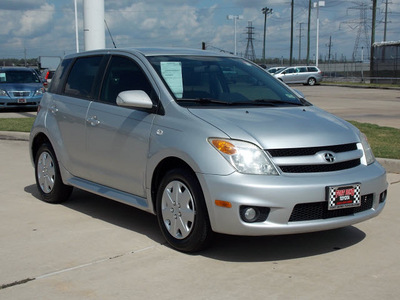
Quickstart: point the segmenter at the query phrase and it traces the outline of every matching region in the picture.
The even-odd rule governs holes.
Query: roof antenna
[[[109,34],[112,42],[114,46],[114,48],[117,48],[112,36],[108,26],[106,20],[104,19],[105,24],[107,28]]]

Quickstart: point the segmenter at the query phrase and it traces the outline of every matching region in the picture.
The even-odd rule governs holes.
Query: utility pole
[[[377,0],[372,0],[373,4],[372,11],[372,23],[371,38],[370,57],[370,77],[373,77],[374,75],[374,67],[373,69],[374,63],[374,49],[373,45],[375,41],[375,34],[376,18]]]
[[[228,15],[227,18],[228,20],[232,20],[233,18],[234,22],[234,55],[238,54],[237,53],[236,40],[236,30],[237,20],[243,19],[243,16],[241,15]]]
[[[330,35],[329,44],[327,44],[328,48],[328,62],[330,62],[331,54],[332,42],[331,37]]]
[[[306,56],[307,65],[309,65],[310,51],[310,37],[311,15],[311,5],[312,1],[310,0],[309,1],[308,18],[308,25],[307,42],[307,58]]]
[[[385,14],[384,29],[384,36],[383,40],[385,43],[386,39],[387,25],[387,15],[388,11],[387,13],[388,7],[388,0],[386,0],[385,7]]]
[[[263,7],[265,8],[262,8],[262,12],[264,15],[264,31],[263,48],[263,53],[262,58],[265,64],[265,53],[266,35],[266,26],[267,16],[268,14],[272,14],[273,10],[267,7]]]
[[[299,51],[298,60],[300,64],[301,56],[301,46],[302,30],[302,24],[306,24],[302,22],[300,22],[299,25],[300,25],[299,32]]]
[[[253,61],[255,60],[255,52],[253,44],[254,37],[253,39],[254,32],[254,28],[251,21],[248,21],[248,25],[247,30],[248,28],[247,35],[247,44],[245,54],[245,58],[250,60]]]
[[[294,10],[294,0],[292,0],[291,3],[291,32],[290,49],[290,60],[289,65],[291,66],[293,62],[293,28]]]

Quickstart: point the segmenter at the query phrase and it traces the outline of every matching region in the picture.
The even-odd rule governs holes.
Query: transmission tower
[[[256,59],[254,47],[253,43],[254,37],[253,39],[254,32],[254,28],[251,21],[248,22],[247,31],[247,44],[245,54],[245,58],[253,61]]]
[[[356,30],[357,28],[357,34],[353,50],[352,56],[353,62],[361,58],[360,48],[364,48],[369,59],[370,53],[370,40],[369,31],[370,26],[368,25],[370,21],[366,13],[371,9],[366,3],[361,2],[357,2],[355,6],[347,8],[350,10],[359,10],[359,14],[360,18],[357,20],[342,22],[348,25],[351,29]]]

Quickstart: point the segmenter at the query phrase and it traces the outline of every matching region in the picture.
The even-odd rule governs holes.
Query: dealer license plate
[[[17,98],[17,103],[22,103],[20,104],[24,103],[28,103],[27,102],[25,98],[19,98],[18,100]]]
[[[353,207],[357,207],[361,206],[361,184],[352,184],[352,185],[328,187],[327,190],[328,206],[328,210],[333,210]]]

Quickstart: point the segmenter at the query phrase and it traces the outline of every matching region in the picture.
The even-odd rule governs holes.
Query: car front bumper
[[[22,107],[30,108],[34,108],[38,107],[42,97],[42,95],[38,96],[31,97],[21,98],[0,97],[0,108],[24,108]]]
[[[385,169],[376,162],[368,166],[361,166],[343,171],[327,173],[313,174],[269,176],[259,175],[247,175],[235,173],[225,176],[205,174],[198,174],[203,189],[212,228],[216,232],[235,235],[246,235],[250,236],[273,235],[301,233],[325,230],[348,226],[377,216],[382,210],[385,204],[387,185]],[[325,214],[328,209],[328,203],[325,189],[330,186],[348,185],[354,183],[361,183],[361,195],[364,202],[369,201],[368,208],[354,210],[350,208],[340,209],[337,214]],[[264,221],[251,223],[245,222],[240,215],[240,208],[244,206],[268,208],[268,216]],[[306,220],[293,220],[294,207],[302,206],[305,211],[312,216],[306,216]],[[227,201],[231,204],[230,208],[215,205],[215,200]],[[315,211],[315,207],[324,210],[321,214]]]

